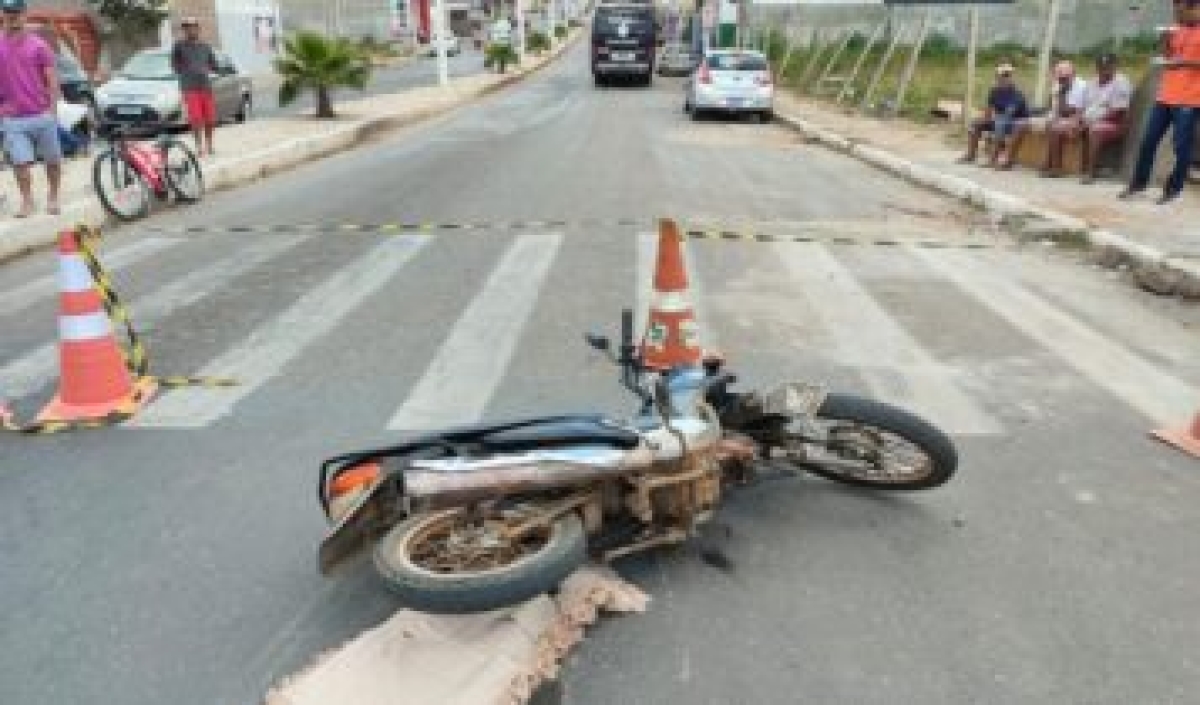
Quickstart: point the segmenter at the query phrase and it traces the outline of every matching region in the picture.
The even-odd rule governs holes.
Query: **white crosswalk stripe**
[[[1191,417],[1200,398],[1200,390],[1175,376],[1164,372],[1120,343],[1104,335],[1007,278],[997,276],[963,253],[921,250],[913,251],[942,275],[1014,326],[1054,353],[1098,386],[1108,391],[1157,422],[1168,424]]]
[[[180,243],[183,240],[166,238],[145,238],[110,252],[98,253],[108,270],[112,272],[137,263]],[[0,293],[0,315],[7,315],[23,309],[48,296],[57,292],[57,275],[49,274],[41,276],[13,289]]]
[[[838,359],[856,367],[879,400],[894,402],[923,415],[940,427],[956,434],[996,434],[1002,431],[1001,425],[954,382],[955,371],[939,363],[903,328],[890,316],[822,244],[787,244],[774,246],[778,259],[794,274],[825,328],[836,342]]]
[[[1200,399],[1200,387],[1183,378],[1193,375],[1186,356],[1187,330],[1173,331],[1172,347],[1152,358],[1122,342],[1112,328],[1100,330],[1070,311],[1094,316],[1100,304],[1074,305],[1071,299],[1092,291],[1073,279],[1065,284],[1044,272],[1035,276],[1014,262],[975,253],[909,248],[841,258],[824,244],[755,245],[764,258],[780,264],[788,275],[783,281],[748,279],[737,283],[741,295],[748,285],[772,312],[772,320],[795,324],[823,341],[829,358],[864,380],[871,396],[908,408],[955,435],[994,435],[1012,431],[1001,422],[1013,401],[1002,394],[989,395],[982,372],[941,361],[921,339],[928,326],[904,326],[864,281],[880,277],[924,287],[933,282],[948,295],[973,299],[1054,355],[1037,359],[1048,368],[1060,360],[1097,386],[1159,423],[1177,423],[1191,415]],[[484,280],[463,280],[471,296],[410,391],[392,401],[395,411],[378,425],[389,430],[423,430],[476,421],[485,417],[519,347],[534,340],[526,327],[539,307],[558,293],[546,288],[568,242],[561,233],[528,233],[515,237]],[[234,388],[174,390],[155,400],[125,428],[201,429],[236,414],[237,406],[252,396],[279,393],[270,380],[287,375],[287,367],[332,332],[393,279],[429,242],[448,247],[452,240],[401,236],[386,238],[222,352],[192,374],[238,379]],[[185,307],[204,304],[206,298],[314,236],[283,234],[247,242],[239,249],[129,303],[137,327],[149,329]],[[713,264],[720,251],[689,243],[684,247],[692,301],[706,349],[712,347],[730,309],[705,300],[705,274],[719,296],[727,294],[712,273],[733,269]],[[0,362],[0,396],[16,401],[48,387],[56,377],[57,341],[51,341],[12,360]],[[641,232],[635,240],[635,334],[641,335],[650,303],[658,240],[657,232]],[[53,277],[42,277],[5,294],[0,311],[14,311],[54,295]],[[148,259],[177,243],[173,240],[147,240],[113,252],[105,259],[108,266],[126,266]],[[763,325],[760,344],[789,344],[788,331]],[[1140,330],[1168,329],[1166,319],[1139,321]],[[175,372],[169,360],[155,359],[156,370]],[[1043,286],[1060,286],[1059,293],[1042,294]]]
[[[459,319],[410,395],[388,423],[388,428],[394,430],[423,430],[477,421],[483,414],[505,372],[562,242],[562,235],[525,235],[515,240],[476,296]]]
[[[173,391],[147,408],[146,412],[129,424],[133,427],[176,428],[199,428],[209,425],[231,413],[237,404],[276,376],[309,345],[334,329],[342,319],[382,287],[428,243],[426,238],[396,237],[384,241],[328,278],[238,345],[200,370],[200,376],[231,377],[239,381],[238,386],[218,389],[189,388]]]
[[[135,326],[142,330],[152,327],[173,312],[201,300],[238,277],[252,270],[289,249],[304,238],[294,236],[255,241],[231,255],[185,275],[169,284],[136,299],[128,304]],[[10,398],[18,398],[32,394],[48,384],[54,378],[57,364],[57,341],[45,344],[0,368],[0,389]]]

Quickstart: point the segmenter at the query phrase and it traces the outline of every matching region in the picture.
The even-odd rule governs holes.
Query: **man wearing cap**
[[[26,0],[0,0],[0,11],[3,15],[4,30],[0,40],[0,129],[3,133],[4,147],[13,166],[22,201],[17,217],[27,217],[34,212],[31,177],[32,165],[39,155],[45,164],[48,184],[47,213],[59,213],[58,197],[61,174],[62,149],[59,140],[56,110],[61,93],[52,50],[41,38],[25,29]]]
[[[177,75],[187,114],[199,152],[203,155],[213,155],[213,133],[216,122],[215,102],[210,75],[217,70],[216,58],[211,46],[200,39],[200,25],[195,17],[185,17],[181,23],[184,37],[173,45],[171,55],[172,67]]]
[[[1175,161],[1174,167],[1157,202],[1162,205],[1178,197],[1183,190],[1192,159],[1196,128],[1200,110],[1200,0],[1175,0],[1174,7],[1177,24],[1162,36],[1162,54],[1155,62],[1162,67],[1162,76],[1156,101],[1150,113],[1130,185],[1117,197],[1125,199],[1143,191],[1148,185],[1159,144],[1169,128],[1173,130]]]
[[[1077,136],[1081,128],[1080,117],[1085,106],[1085,98],[1087,90],[1087,82],[1076,74],[1074,66],[1070,61],[1059,61],[1054,68],[1055,83],[1049,112],[1045,118],[1031,120],[1024,126],[1026,130],[1044,131],[1047,135],[1047,150],[1045,163],[1041,171],[1042,176],[1054,177],[1062,174],[1062,160],[1065,143]]]
[[[1013,81],[1013,66],[1006,62],[996,68],[996,85],[990,90],[983,117],[973,121],[970,128],[967,154],[959,159],[960,163],[975,162],[979,142],[984,131],[990,131],[993,135],[989,166],[997,166],[998,158],[1000,168],[1011,168],[1017,145],[1010,143],[1004,158],[999,160],[1001,146],[1012,137],[1019,134],[1019,126],[1029,115],[1026,98]]]
[[[1104,53],[1096,59],[1097,78],[1089,83],[1084,98],[1084,108],[1079,121],[1079,135],[1083,141],[1082,161],[1083,183],[1093,183],[1100,151],[1107,145],[1122,140],[1127,132],[1127,115],[1133,92],[1132,84],[1125,75],[1117,71],[1117,57],[1111,53]]]

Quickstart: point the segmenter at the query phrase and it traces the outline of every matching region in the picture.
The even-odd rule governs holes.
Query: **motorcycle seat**
[[[596,445],[625,450],[634,448],[641,442],[641,437],[637,432],[612,425],[599,418],[578,417],[572,418],[556,417],[532,422],[514,427],[510,426],[484,432],[478,438],[470,439],[488,451],[499,452],[511,452],[581,445]]]

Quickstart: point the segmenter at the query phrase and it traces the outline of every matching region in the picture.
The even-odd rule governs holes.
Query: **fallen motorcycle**
[[[654,370],[645,367],[633,343],[631,311],[622,311],[622,338],[615,354],[607,337],[589,334],[588,343],[620,367],[622,384],[641,399],[638,413],[626,422],[595,415],[554,416],[441,430],[388,447],[339,455],[321,464],[318,499],[332,527],[319,547],[319,570],[326,575],[371,544],[376,571],[406,606],[430,612],[457,613],[484,611],[517,603],[553,589],[590,557],[606,561],[637,551],[686,541],[714,512],[724,490],[750,481],[764,462],[783,463],[842,483],[884,490],[923,490],[943,485],[956,472],[957,454],[948,436],[908,411],[868,399],[828,392],[815,385],[791,382],[765,393],[730,391],[736,380],[719,357],[706,357],[701,365]]]

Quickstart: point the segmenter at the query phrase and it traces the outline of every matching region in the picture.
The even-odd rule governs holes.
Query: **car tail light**
[[[698,72],[698,82],[702,84],[711,84],[711,74],[706,63],[701,63]]]

